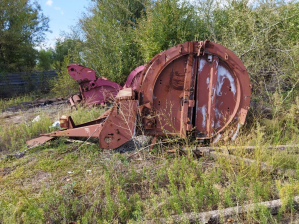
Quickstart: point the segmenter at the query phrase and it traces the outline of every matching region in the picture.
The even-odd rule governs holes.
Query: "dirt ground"
[[[42,113],[48,114],[51,118],[52,119],[60,120],[58,116],[57,118],[57,114],[61,114],[61,113],[70,111],[71,110],[70,105],[67,100],[63,99],[51,99],[47,100],[41,100],[37,101],[25,102],[19,105],[6,108],[0,115],[0,124],[2,125],[14,123],[12,124],[18,124],[22,122],[32,121],[37,116]]]

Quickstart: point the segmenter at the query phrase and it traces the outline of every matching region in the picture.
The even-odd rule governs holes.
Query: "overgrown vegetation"
[[[26,94],[28,95],[23,95],[21,96],[8,99],[0,99],[0,110],[1,112],[8,108],[8,107],[13,106],[19,105],[20,103],[34,100],[35,98],[36,100],[36,96],[33,94]]]
[[[156,223],[163,222],[158,220],[165,217],[170,223],[174,214],[182,215],[189,212],[201,212],[251,203],[255,203],[282,198],[283,204],[278,216],[272,216],[267,209],[263,208],[233,218],[239,223],[278,223],[283,219],[295,215],[296,210],[291,197],[298,194],[299,177],[298,154],[298,147],[281,151],[267,149],[269,144],[293,144],[298,142],[298,135],[294,133],[295,121],[288,120],[283,131],[285,138],[277,138],[274,134],[279,130],[274,126],[264,127],[259,124],[253,125],[242,133],[234,144],[237,149],[233,155],[252,159],[257,162],[250,165],[240,162],[238,166],[224,158],[213,159],[208,157],[197,159],[190,154],[184,155],[165,153],[169,149],[177,149],[176,145],[156,146],[151,154],[145,150],[132,156],[99,149],[97,144],[92,145],[77,143],[67,143],[63,138],[47,143],[32,150],[24,157],[20,159],[14,159],[8,158],[0,160],[0,207],[0,220],[4,223],[31,223],[42,222],[57,223],[74,221],[78,223],[137,223],[148,220],[152,220]],[[54,120],[49,117],[50,111],[41,112],[42,120],[35,122],[28,120],[24,116],[24,122],[18,125],[1,126],[0,134],[2,154],[8,150],[12,152],[25,149],[25,141],[36,136],[40,133],[50,131],[49,127]],[[104,111],[100,108],[85,108],[81,107],[71,113],[75,123],[82,123],[96,118]],[[295,171],[295,176],[286,176],[259,167],[258,162],[264,162],[271,166],[282,169],[291,169]],[[257,148],[250,153],[239,146],[253,145]],[[69,115],[69,109],[54,116],[56,120],[63,113]],[[232,143],[223,142],[218,145],[232,145]],[[294,112],[290,111],[287,116],[293,116]]]
[[[49,20],[41,11],[40,5],[36,2],[31,2],[27,0],[22,1],[18,0],[2,0],[0,7],[0,73],[30,71],[33,69],[36,63],[37,55],[37,51],[34,47],[44,40],[45,34],[49,29]]]
[[[0,125],[0,152],[4,153],[7,151],[13,152],[24,148],[27,140],[38,137],[42,133],[47,133],[56,130],[51,127],[54,121],[58,120],[63,113],[68,114],[70,113],[70,109],[67,104],[67,109],[61,109],[58,113],[53,115],[53,111],[45,109],[41,109],[35,116],[40,116],[36,121],[30,120],[26,117],[26,113],[19,112],[24,121],[19,124],[14,124],[12,121],[10,124]],[[98,115],[105,111],[101,108],[92,108],[88,110],[80,107],[77,111],[73,111],[72,116],[74,120],[77,124],[86,122],[94,119],[98,117]],[[1,116],[0,123],[4,123]]]
[[[84,145],[78,150],[79,144],[66,144],[63,138],[36,148],[25,157],[21,159],[6,159],[0,161],[1,175],[0,220],[4,223],[33,223],[42,222],[57,223],[74,221],[78,223],[136,223],[147,220],[166,218],[171,222],[171,215],[189,212],[200,212],[240,205],[246,203],[255,203],[279,198],[283,198],[283,206],[278,217],[271,216],[266,209],[260,209],[256,212],[246,214],[235,219],[240,223],[247,219],[247,222],[272,223],[278,222],[282,217],[292,215],[295,211],[292,206],[291,198],[298,193],[298,177],[288,178],[259,169],[257,164],[247,165],[241,163],[238,167],[225,159],[214,160],[209,158],[193,159],[191,155],[183,156],[176,154],[170,157],[162,151],[153,155],[143,152],[135,157],[128,157],[128,155],[99,150],[97,145]],[[240,148],[235,154],[252,158],[258,161],[264,161],[276,167],[290,168],[299,171],[299,167],[296,159],[298,155],[298,148],[287,150],[282,153],[267,150],[268,143],[265,131],[261,128],[253,129],[251,136],[245,135],[239,138],[237,145],[245,144],[251,138],[258,147],[249,156]],[[17,127],[19,133],[24,133],[28,130],[33,136],[22,135],[22,139],[33,137],[42,129],[46,130],[50,123],[47,119],[35,124],[23,124]],[[72,114],[77,122],[89,120],[97,116],[99,110],[81,108]],[[13,138],[15,134],[5,131],[7,135]],[[10,146],[19,149],[22,142],[18,141],[19,145]]]
[[[21,159],[0,159],[0,223],[69,223],[73,221],[77,223],[137,223],[165,218],[171,223],[173,215],[182,215],[189,212],[201,212],[281,198],[283,205],[278,215],[272,216],[266,208],[261,207],[255,211],[234,218],[237,223],[279,223],[285,217],[292,217],[297,211],[291,198],[299,193],[299,167],[298,159],[299,147],[281,150],[268,149],[268,145],[297,144],[299,131],[298,62],[299,4],[295,1],[202,1],[195,3],[174,0],[142,1],[95,1],[90,13],[81,18],[78,29],[82,40],[76,42],[74,50],[59,61],[60,73],[57,82],[53,83],[53,92],[58,95],[68,96],[77,85],[66,72],[66,65],[70,62],[77,62],[94,69],[99,76],[105,76],[112,80],[123,83],[130,71],[139,65],[145,63],[153,56],[163,50],[185,41],[209,39],[223,45],[232,50],[241,58],[249,73],[253,87],[251,106],[245,126],[235,142],[221,142],[217,145],[235,147],[234,155],[251,159],[257,161],[250,165],[241,162],[237,165],[224,158],[194,158],[191,154],[181,155],[177,152],[170,155],[165,152],[169,149],[177,149],[175,145],[156,146],[151,154],[145,149],[133,156],[98,149],[98,145],[67,144],[63,138],[43,145],[36,148]],[[0,148],[3,155],[25,149],[25,141],[37,136],[41,133],[50,131],[49,127],[62,113],[56,114],[54,120],[47,111],[40,114],[43,119],[35,123],[25,119],[20,125],[8,124],[0,126]],[[86,122],[99,116],[104,110],[95,108],[81,108],[71,113],[76,123]],[[260,168],[260,161],[278,169],[292,169],[296,175],[289,176]],[[18,98],[7,101],[0,101],[0,109],[23,100]],[[249,152],[240,146],[256,146],[255,150]],[[194,144],[186,139],[190,147]]]
[[[80,47],[82,43],[80,40],[73,38],[60,38],[56,39],[55,47],[53,50],[52,48],[44,49],[39,50],[38,55],[38,61],[35,69],[41,71],[55,70],[59,72],[65,68],[65,58],[67,57],[69,61],[69,63],[73,63],[74,61],[78,61],[80,56],[79,54],[80,50]]]
[[[55,62],[57,63],[56,65],[61,69],[57,71],[58,76],[57,77],[50,81],[51,91],[54,95],[62,97],[68,97],[75,93],[79,92],[79,86],[76,80],[74,79],[69,75],[67,66],[70,64],[70,58],[67,54],[64,58],[60,65],[59,61]]]
[[[98,75],[103,76],[122,84],[131,70],[140,65],[146,63],[156,54],[173,46],[186,41],[209,39],[225,46],[236,53],[242,60],[249,73],[254,92],[252,99],[252,105],[260,111],[264,110],[274,104],[274,92],[284,96],[284,103],[290,102],[292,96],[298,92],[298,51],[299,7],[296,1],[239,1],[221,1],[209,0],[196,2],[172,0],[162,1],[113,1],[108,0],[104,1],[96,1],[89,13],[80,20],[79,27],[80,36],[84,42],[81,46],[82,57],[78,58],[79,62],[95,70]],[[78,33],[78,26],[74,32],[74,34]]]
[[[251,104],[255,117],[259,116],[271,118],[272,114],[276,114],[274,106],[276,102],[281,101],[284,108],[290,108],[298,94],[298,82],[299,60],[297,56],[299,51],[298,39],[299,27],[299,3],[295,1],[248,1],[244,0],[236,1],[224,1],[208,0],[197,2],[172,0],[162,1],[125,1],[121,0],[115,1],[107,0],[103,1],[95,1],[88,13],[81,18],[77,26],[73,28],[73,33],[68,36],[66,46],[70,39],[74,38],[69,56],[71,62],[75,62],[94,69],[98,76],[103,76],[122,85],[130,72],[139,65],[146,63],[156,54],[173,46],[186,41],[211,39],[209,40],[219,43],[233,51],[240,57],[248,71],[253,88]],[[72,79],[65,74],[65,78],[70,84]],[[60,86],[58,81],[58,85],[62,90],[64,83]],[[282,97],[279,101],[276,96]]]

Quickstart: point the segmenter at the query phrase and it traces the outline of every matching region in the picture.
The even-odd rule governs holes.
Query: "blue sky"
[[[54,47],[56,38],[59,38],[61,35],[61,31],[70,32],[70,27],[76,25],[79,19],[82,15],[82,13],[87,12],[87,8],[92,4],[90,0],[38,0],[38,4],[39,3],[45,16],[49,17],[50,21],[49,26],[52,33],[46,32],[46,39],[44,43],[43,42],[41,48],[50,47]]]

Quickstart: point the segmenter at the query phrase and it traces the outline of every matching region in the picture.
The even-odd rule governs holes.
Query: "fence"
[[[29,73],[23,72],[18,73],[0,74],[0,96],[1,98],[12,97],[20,94],[27,93],[37,90],[42,92],[44,93],[48,92],[50,88],[49,83],[49,81],[57,76],[57,73],[54,71],[45,71],[43,72],[33,72]]]

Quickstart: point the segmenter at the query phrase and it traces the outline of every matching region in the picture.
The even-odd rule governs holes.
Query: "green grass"
[[[144,152],[144,160],[129,159],[126,154],[113,153],[106,150],[100,150],[97,145],[84,145],[78,150],[79,144],[66,144],[63,138],[52,141],[35,148],[24,157],[20,159],[0,159],[0,223],[68,223],[73,221],[77,223],[139,223],[146,220],[166,218],[170,223],[173,215],[191,212],[201,212],[224,208],[251,203],[256,203],[281,198],[283,203],[279,216],[272,216],[266,208],[260,207],[254,212],[250,212],[234,219],[241,223],[245,220],[249,223],[277,223],[284,214],[291,215],[296,212],[291,201],[292,197],[299,194],[299,179],[298,148],[281,151],[269,150],[268,144],[293,143],[297,140],[292,128],[293,123],[288,123],[284,130],[283,135],[292,136],[288,141],[284,139],[280,142],[268,134],[270,130],[261,125],[254,125],[247,133],[243,132],[235,143],[235,147],[250,144],[258,146],[251,154],[241,148],[235,151],[235,155],[265,162],[277,168],[287,168],[296,170],[298,175],[293,177],[287,177],[259,169],[256,164],[248,165],[242,163],[235,165],[225,158],[214,159],[210,158],[203,158],[197,159],[190,156],[168,156],[164,153],[154,154]],[[21,150],[25,148],[25,141],[33,137],[37,137],[39,133],[49,131],[49,126],[53,122],[47,114],[41,114],[43,119],[39,122],[26,121],[18,125],[1,126],[0,135],[1,146],[8,152]],[[76,123],[81,123],[97,118],[104,110],[100,108],[81,108],[71,113]],[[272,131],[278,130],[276,126]]]
[[[51,120],[49,112],[43,110],[39,115],[41,120],[34,122],[26,119],[25,114],[23,117],[24,122],[17,124],[8,124],[0,126],[0,152],[7,151],[17,151],[25,147],[26,141],[38,137],[42,133],[47,133],[53,131],[53,128],[49,128],[55,120]],[[75,124],[79,124],[85,122],[95,119],[105,110],[101,108],[90,108],[78,107],[78,110],[73,111],[64,115],[72,115],[74,120]],[[58,111],[58,116],[60,113]]]
[[[36,122],[27,121],[20,124],[15,124],[1,125],[0,128],[0,139],[1,151],[7,151],[5,150],[13,151],[17,151],[21,149],[26,143],[26,141],[39,136],[39,134],[44,133],[46,133],[50,131],[49,126],[51,126],[52,122],[49,116],[45,114],[41,114],[40,116],[40,120]]]
[[[279,176],[274,177],[269,173],[257,170],[255,166],[241,166],[237,168],[228,161],[221,159],[215,161],[207,159],[189,159],[184,156],[177,156],[171,159],[156,159],[149,163],[142,161],[128,161],[125,154],[108,154],[98,149],[96,145],[86,145],[78,151],[70,152],[79,145],[74,144],[65,145],[61,139],[37,148],[24,158],[19,159],[0,161],[1,170],[10,172],[0,178],[0,207],[0,220],[4,223],[61,223],[75,221],[79,223],[99,223],[140,222],[144,220],[151,220],[158,217],[169,218],[175,214],[182,214],[188,212],[200,212],[224,208],[249,203],[271,200],[281,197],[288,203],[290,197],[298,193],[298,177],[289,181]],[[264,209],[258,214],[248,214],[247,220],[258,220],[265,224],[274,218]],[[214,162],[213,166],[207,164]],[[283,212],[288,210],[284,208]]]
[[[36,98],[38,97],[34,94],[27,94],[17,97],[6,99],[1,99],[0,97],[0,111],[2,111],[6,109],[11,106],[16,106],[21,104],[21,103],[30,101],[38,99]]]

